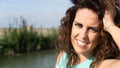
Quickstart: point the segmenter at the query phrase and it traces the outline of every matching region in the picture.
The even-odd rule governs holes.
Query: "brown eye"
[[[78,28],[82,28],[83,25],[77,22],[75,22],[75,26],[80,27]]]
[[[99,32],[100,31],[96,28],[90,27],[89,30],[90,32],[95,33]]]

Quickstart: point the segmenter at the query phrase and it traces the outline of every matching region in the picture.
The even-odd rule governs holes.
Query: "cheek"
[[[99,38],[99,34],[95,34],[95,35],[90,36],[90,41],[91,39],[92,44],[96,44],[97,45]]]
[[[71,41],[73,45],[75,42],[75,38],[76,38],[78,34],[78,30],[77,29],[73,27],[71,31]]]
[[[75,33],[73,29],[71,32],[71,41],[72,41],[75,35]]]
[[[90,41],[91,39],[90,43],[91,41],[91,47],[90,48],[91,52],[98,44],[99,40],[99,35],[94,35],[93,37],[92,35]]]
[[[71,33],[71,38],[77,35],[78,30],[77,29],[73,27]]]
[[[80,29],[76,28],[73,26],[71,31],[71,35],[75,35],[74,36],[78,34],[79,30]]]

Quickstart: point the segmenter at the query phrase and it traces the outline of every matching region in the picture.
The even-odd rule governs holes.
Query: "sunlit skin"
[[[86,59],[91,57],[92,55],[92,50],[98,43],[99,36],[100,22],[97,14],[91,10],[86,8],[82,8],[84,9],[79,9],[76,14],[75,18],[73,22],[71,34],[71,40],[73,47],[75,51],[78,55],[81,59],[82,57],[81,61],[87,60]]]

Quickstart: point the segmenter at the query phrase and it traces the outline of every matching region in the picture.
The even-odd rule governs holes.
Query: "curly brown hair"
[[[96,13],[97,13],[100,21],[102,21],[103,18],[106,10],[109,10],[113,16],[115,18],[113,18],[115,23],[119,28],[120,26],[120,2],[117,1],[119,0],[71,0],[74,5],[75,6],[70,7],[66,12],[65,18],[64,16],[61,20],[61,25],[59,26],[58,33],[58,38],[56,47],[59,51],[63,51],[67,53],[68,57],[69,61],[68,59],[68,65],[66,66],[70,65],[74,65],[76,64],[78,60],[80,60],[74,50],[71,42],[71,32],[72,26],[76,13],[78,9],[86,8],[90,9]],[[109,59],[117,59],[120,53],[119,49],[118,48],[111,35],[103,29],[103,25],[101,22],[101,28],[100,33],[99,44],[93,49],[93,53],[94,59],[90,67],[91,68],[93,68],[99,64],[102,60]]]

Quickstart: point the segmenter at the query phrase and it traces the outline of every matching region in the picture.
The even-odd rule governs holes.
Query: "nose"
[[[81,39],[86,40],[88,37],[88,32],[86,28],[82,28],[81,30],[80,28],[79,35]]]

